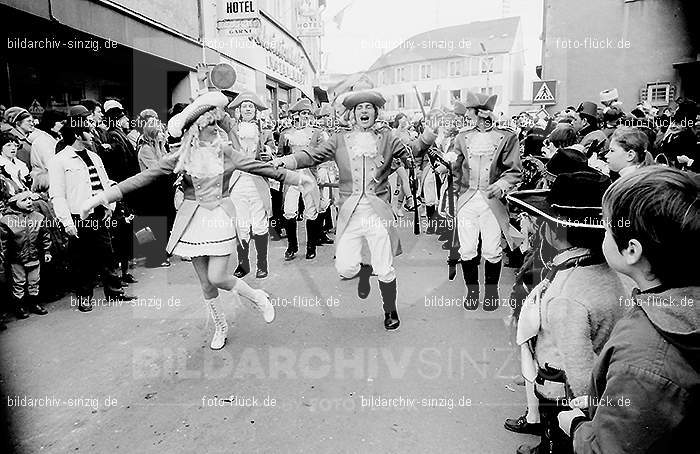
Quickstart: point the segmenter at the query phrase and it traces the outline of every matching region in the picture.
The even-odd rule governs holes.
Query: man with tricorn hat
[[[379,111],[385,104],[385,98],[376,90],[363,90],[349,93],[341,102],[348,111],[353,128],[349,131],[339,131],[324,142],[312,148],[305,148],[291,155],[272,161],[278,165],[290,168],[301,168],[313,166],[325,161],[334,160],[339,167],[339,189],[341,206],[338,216],[336,236],[336,269],[342,278],[359,277],[358,295],[362,300],[368,297],[370,290],[370,277],[374,272],[378,277],[385,316],[384,325],[387,330],[397,329],[400,323],[396,308],[397,288],[393,257],[402,253],[390,202],[388,177],[391,172],[393,158],[401,158],[410,166],[407,148],[390,128],[375,126]],[[416,156],[435,141],[435,133],[427,128],[422,136],[408,144]],[[367,240],[371,254],[371,265],[361,263],[362,240]]]
[[[498,96],[468,92],[465,105],[466,119],[470,126],[460,132],[451,143],[450,151],[457,155],[453,166],[457,197],[457,227],[455,231],[459,241],[459,252],[467,293],[463,303],[466,310],[478,309],[479,297],[478,268],[482,254],[485,259],[485,289],[484,310],[491,311],[499,307],[498,285],[502,261],[501,237],[504,236],[510,248],[514,247],[509,227],[508,213],[502,200],[506,193],[521,180],[522,168],[519,153],[519,145],[517,137],[513,132],[497,127],[492,112]]]
[[[270,184],[266,178],[236,170],[231,175],[230,186],[231,198],[235,207],[241,233],[240,241],[237,246],[238,265],[233,275],[240,278],[250,273],[249,253],[251,234],[254,242],[257,256],[256,278],[265,278],[268,274],[268,263],[267,259],[269,219],[272,215]],[[229,137],[235,150],[255,159],[265,161],[271,160],[274,152],[275,143],[271,132],[261,129],[258,119],[258,113],[268,109],[254,92],[244,91],[233,99],[228,108],[237,112],[237,121],[228,133]]]
[[[303,216],[306,221],[307,240],[306,249],[306,259],[315,259],[321,219],[319,219],[320,205],[320,191],[317,183],[310,191],[301,193],[297,186],[284,187],[284,211],[285,225],[288,241],[288,247],[285,253],[285,260],[289,261],[294,259],[298,251],[297,228],[297,221],[299,202],[299,198],[303,198],[304,208]],[[313,126],[313,106],[310,100],[306,98],[301,98],[288,109],[293,118],[292,127],[283,131],[280,136],[278,143],[278,154],[282,156],[287,148],[292,153],[315,146],[322,141],[321,130]],[[315,168],[302,171],[306,175],[316,179]]]

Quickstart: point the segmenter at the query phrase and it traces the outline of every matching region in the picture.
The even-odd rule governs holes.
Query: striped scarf
[[[88,168],[91,186],[93,196],[104,189],[104,188],[99,177],[96,167],[88,153],[87,148],[82,150],[75,150],[77,155],[84,161]]]

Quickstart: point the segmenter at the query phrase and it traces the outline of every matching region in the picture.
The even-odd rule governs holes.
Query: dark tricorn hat
[[[570,227],[603,229],[604,225],[602,221],[602,198],[605,191],[610,185],[610,178],[596,171],[579,171],[581,172],[565,173],[558,175],[550,189],[517,191],[508,195],[507,199],[509,203],[531,214],[542,217],[548,221]]]

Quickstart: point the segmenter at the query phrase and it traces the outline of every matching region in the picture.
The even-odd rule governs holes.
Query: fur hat
[[[601,103],[612,102],[617,101],[619,98],[618,91],[615,87],[611,89],[607,89],[600,92],[600,101]]]
[[[222,93],[218,91],[210,91],[201,95],[179,113],[171,118],[168,122],[168,131],[171,136],[176,138],[181,137],[184,131],[192,125],[197,118],[206,112],[213,109],[226,107],[228,103],[228,98]]]
[[[262,101],[254,92],[250,91],[244,91],[234,98],[232,102],[227,106],[232,109],[239,107],[243,102],[247,101],[253,103],[258,110],[267,110],[268,108],[264,105]]]
[[[368,102],[378,108],[383,108],[386,102],[385,98],[376,90],[363,90],[352,92],[345,96],[342,102],[343,105],[346,109],[351,110],[361,103]]]
[[[299,112],[306,110],[313,112],[314,110],[313,106],[311,102],[308,98],[301,98],[290,107],[289,110],[290,113]]]

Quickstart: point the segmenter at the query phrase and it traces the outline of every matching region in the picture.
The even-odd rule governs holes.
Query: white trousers
[[[422,188],[421,188],[425,205],[430,206],[435,206],[438,201],[437,187],[435,175],[431,168],[427,168],[423,171],[427,173],[422,180]]]
[[[240,186],[236,185],[232,190],[230,196],[236,211],[236,221],[240,236],[242,241],[250,241],[250,235],[252,229],[252,235],[262,235],[268,233],[268,219],[263,203],[257,190],[254,186]]]
[[[294,185],[293,186],[289,186],[284,195],[284,201],[283,206],[285,219],[292,219],[297,217],[299,204],[299,197],[303,197],[304,205],[304,218],[308,220],[315,220],[318,215],[318,208],[313,196],[310,192],[302,192],[298,186]]]
[[[458,231],[460,243],[459,251],[461,260],[471,260],[477,256],[479,238],[481,235],[481,253],[485,260],[494,263],[500,261],[502,256],[501,237],[501,230],[498,221],[487,203],[483,193],[479,191],[460,209],[457,216],[458,220]]]
[[[359,272],[362,259],[361,255],[363,239],[367,241],[371,257],[370,263],[380,282],[392,282],[396,277],[393,265],[393,256],[390,237],[386,226],[382,220],[374,211],[369,203],[361,202],[352,215],[345,230],[340,238],[336,239],[337,244],[335,266],[340,276],[344,278],[352,278]]]
[[[320,203],[319,212],[324,213],[334,200],[334,195],[333,189],[337,188],[325,187],[320,188]],[[317,170],[318,183],[331,183],[333,179],[333,176],[329,168],[323,166],[319,166]]]

